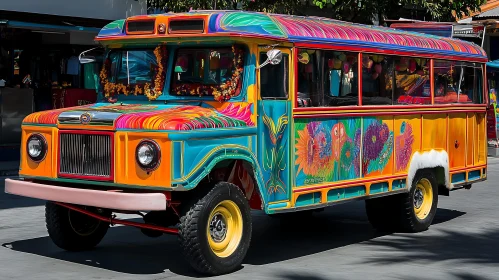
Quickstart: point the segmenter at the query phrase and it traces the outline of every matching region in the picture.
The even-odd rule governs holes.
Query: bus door
[[[290,135],[291,97],[293,86],[290,78],[292,66],[291,59],[291,50],[288,48],[274,48],[274,50],[280,50],[282,57],[280,63],[274,65],[269,63],[257,70],[258,84],[258,97],[257,106],[258,118],[257,155],[263,175],[265,190],[262,194],[267,202],[272,204],[268,209],[285,207],[291,196],[290,163],[290,156],[289,147],[291,139]],[[261,47],[257,56],[257,65],[259,66],[267,60],[267,53],[270,48]]]

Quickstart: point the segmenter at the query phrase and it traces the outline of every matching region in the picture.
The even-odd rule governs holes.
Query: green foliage
[[[377,17],[382,21],[383,18],[387,18],[396,19],[403,8],[416,8],[422,11],[434,20],[443,21],[454,21],[454,15],[459,18],[472,12],[480,10],[480,5],[484,4],[486,0],[395,0],[321,0],[174,0],[148,0],[149,4],[154,7],[163,9],[166,8],[172,12],[186,12],[191,9],[215,9],[219,10],[226,9],[235,9],[276,13],[289,14],[298,14],[302,15],[315,9],[328,16],[336,19],[361,23],[371,23],[372,17]]]

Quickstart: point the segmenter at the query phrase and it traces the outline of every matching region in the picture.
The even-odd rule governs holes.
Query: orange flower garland
[[[215,100],[221,102],[230,100],[233,97],[238,95],[240,88],[241,76],[243,72],[244,67],[244,63],[243,59],[244,51],[240,49],[235,46],[232,46],[232,51],[234,55],[233,60],[233,65],[235,65],[235,69],[233,74],[231,78],[224,83],[220,85],[214,86],[201,85],[182,84],[175,87],[174,91],[179,95],[186,94],[202,96],[205,95],[213,95]]]
[[[158,98],[162,93],[165,81],[165,69],[164,67],[167,63],[167,49],[165,45],[161,45],[155,48],[154,53],[156,57],[157,64],[156,75],[154,81],[154,86],[151,90],[151,83],[146,83],[142,85],[136,85],[133,87],[130,85],[126,85],[119,83],[113,83],[109,81],[108,77],[108,73],[111,63],[109,59],[106,60],[102,69],[100,73],[100,77],[103,88],[104,94],[110,101],[113,100],[113,96],[121,93],[127,95],[133,94],[134,95],[138,95],[143,94],[147,96],[149,100],[154,100]]]

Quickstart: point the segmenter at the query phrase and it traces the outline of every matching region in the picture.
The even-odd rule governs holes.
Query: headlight
[[[40,134],[32,134],[29,138],[28,137],[26,149],[27,147],[27,153],[31,160],[38,162],[42,161],[45,158],[47,150],[47,144],[45,138]]]
[[[147,171],[151,171],[157,168],[159,165],[161,155],[160,153],[160,149],[158,145],[155,141],[149,140],[142,140],[138,145],[136,149],[136,160],[138,164],[143,170]]]

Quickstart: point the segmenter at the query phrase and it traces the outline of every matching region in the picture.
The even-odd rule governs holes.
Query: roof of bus
[[[134,39],[169,36],[169,34],[127,35],[125,29],[125,22],[132,20],[148,20],[155,18],[156,22],[162,22],[166,23],[173,18],[187,19],[196,17],[205,19],[205,33],[214,36],[242,36],[266,38],[275,40],[288,41],[295,43],[324,44],[332,44],[340,46],[346,50],[359,50],[388,51],[410,53],[419,53],[428,55],[465,57],[483,60],[487,60],[486,54],[482,48],[471,42],[419,33],[405,31],[384,27],[356,24],[325,18],[284,15],[241,11],[219,11],[193,11],[186,13],[168,13],[164,14],[135,16],[124,20],[117,20],[105,26],[99,33],[96,39],[100,41],[118,39]],[[198,34],[190,34],[194,36],[201,36]]]

